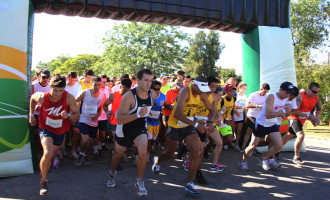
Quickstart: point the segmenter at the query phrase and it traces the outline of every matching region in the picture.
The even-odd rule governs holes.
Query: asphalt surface
[[[151,172],[151,163],[148,163],[144,176],[146,189],[148,190],[148,196],[139,197],[134,186],[136,175],[136,168],[132,159],[128,162],[121,162],[123,169],[117,173],[117,188],[107,188],[106,184],[107,180],[111,157],[109,152],[104,152],[100,161],[92,161],[92,165],[78,167],[74,165],[74,160],[67,158],[60,159],[60,168],[51,170],[48,177],[49,183],[49,194],[45,196],[39,196],[39,170],[33,174],[18,177],[0,178],[0,199],[29,199],[33,200],[42,199],[58,199],[62,200],[71,199],[123,199],[165,199],[169,200],[182,199],[206,199],[210,200],[215,199],[254,199],[276,199],[280,198],[285,199],[329,199],[330,179],[330,144],[327,142],[323,143],[307,141],[307,153],[302,153],[302,157],[306,163],[304,167],[299,167],[292,163],[293,152],[284,152],[280,154],[280,162],[283,168],[266,172],[261,167],[258,156],[251,156],[248,161],[250,171],[246,172],[240,171],[238,163],[242,154],[232,149],[222,151],[220,158],[220,162],[226,169],[222,172],[214,172],[209,170],[211,155],[209,160],[203,160],[203,173],[210,184],[204,186],[196,184],[202,193],[198,195],[193,195],[187,194],[184,190],[188,173],[183,170],[181,160],[173,159],[161,164],[161,174],[157,176]]]

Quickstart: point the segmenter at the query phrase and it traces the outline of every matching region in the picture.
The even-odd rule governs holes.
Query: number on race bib
[[[60,128],[62,127],[63,119],[61,119],[55,120],[48,117],[46,117],[46,125],[47,125],[53,128]]]

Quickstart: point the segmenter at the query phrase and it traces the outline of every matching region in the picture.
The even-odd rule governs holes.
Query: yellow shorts
[[[156,137],[159,133],[159,126],[155,126],[147,125],[147,131],[154,137]]]

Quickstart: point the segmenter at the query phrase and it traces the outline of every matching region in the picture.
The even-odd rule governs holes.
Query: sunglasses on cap
[[[50,78],[46,76],[42,76],[42,79],[48,79]]]

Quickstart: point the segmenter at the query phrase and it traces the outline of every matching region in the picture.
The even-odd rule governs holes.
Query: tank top
[[[147,126],[146,119],[149,113],[149,112],[145,115],[146,116],[141,116],[141,117],[128,123],[124,124],[117,125],[116,130],[116,136],[119,137],[124,137],[124,135],[128,134],[133,131],[146,130]],[[148,110],[150,111],[151,108],[153,104],[152,94],[151,93],[149,89],[148,94],[148,98],[146,99],[141,99],[138,95],[136,91],[136,87],[130,91],[134,94],[133,95],[135,100],[135,104],[133,108],[129,110],[128,115],[134,114],[142,108],[146,106],[148,106]]]
[[[244,106],[242,107],[246,106],[247,101],[247,97],[244,93],[241,97],[239,94],[236,96],[236,100],[235,105],[238,106]],[[240,115],[241,116],[237,116],[235,113],[234,116],[235,121],[242,121],[244,118],[244,108],[240,108],[239,110],[236,106],[236,110]]]
[[[91,121],[90,118],[92,115],[97,114],[97,111],[100,106],[101,106],[104,94],[102,91],[100,91],[98,97],[94,98],[91,94],[91,89],[87,89],[86,92],[81,108],[81,113],[79,122],[88,124],[89,126],[96,127],[98,126],[98,120],[94,121]]]
[[[197,107],[200,103],[200,95],[197,95],[195,98],[193,95],[191,86],[188,86],[190,95],[188,102],[186,102],[185,106],[182,111],[185,116],[189,119],[193,121],[194,121],[194,118]],[[188,126],[190,126],[189,125],[175,118],[174,115],[176,109],[177,103],[177,101],[176,101],[173,109],[168,120],[168,125],[174,128],[184,128]]]
[[[308,97],[306,93],[307,92],[303,92],[299,94],[303,95],[302,96],[302,101],[300,107],[297,109],[301,112],[307,114],[311,112],[317,103],[318,101],[318,95],[317,95],[314,97]],[[302,125],[306,122],[307,118],[305,117],[294,115],[292,115],[287,118],[292,119],[296,119],[300,120],[300,121]]]
[[[209,111],[206,107],[203,101],[201,101],[199,105],[198,105],[195,113],[195,117],[196,119],[207,120],[209,115]],[[213,104],[213,94],[210,94],[208,97],[209,102],[212,104]]]
[[[42,86],[39,81],[36,81],[33,85],[34,93],[39,92],[50,92],[50,85],[48,82],[46,86]],[[39,115],[39,112],[38,111],[34,111],[35,116],[36,115]],[[37,105],[41,106],[40,102],[39,104],[38,102]]]
[[[67,92],[65,91],[64,91],[60,100],[56,102],[54,102],[50,101],[49,96],[50,98],[50,92],[45,93],[44,97],[44,101],[42,105],[41,104],[40,114],[38,118],[39,122],[39,128],[41,129],[45,129],[55,134],[55,135],[59,135],[63,134],[69,130],[71,126],[71,123],[69,119],[63,119],[61,115],[61,112],[65,111],[70,114],[70,109],[68,105],[66,100],[67,96]]]
[[[101,112],[101,114],[98,119],[98,121],[105,120],[107,120],[107,115],[104,111],[102,107]],[[105,96],[106,99],[108,99],[109,95],[109,89],[106,85],[105,88],[103,92]]]
[[[229,101],[227,99],[225,95],[223,98],[222,96],[222,99],[226,108],[225,112],[223,114],[223,118],[227,120],[230,120],[231,114],[232,111],[235,103],[234,98],[230,98],[232,99]]]
[[[281,117],[277,117],[268,119],[266,117],[266,100],[263,105],[263,107],[256,119],[256,127],[258,123],[259,124],[265,127],[270,127],[276,125],[280,125],[282,120],[282,118]],[[277,95],[277,93],[276,93],[272,95],[274,96],[273,112],[278,112],[284,109],[285,106],[287,101],[288,101],[288,98],[282,99],[280,99]]]
[[[113,115],[111,115],[110,120],[110,124],[115,125],[117,125],[116,114],[119,107],[122,99],[122,95],[120,94],[119,90],[118,90],[113,93],[114,94],[114,98],[111,104],[112,106],[112,111]]]
[[[90,83],[87,87],[85,84],[83,80],[81,81],[80,82],[82,89],[83,90],[90,89],[92,87],[92,83],[90,81]]]

